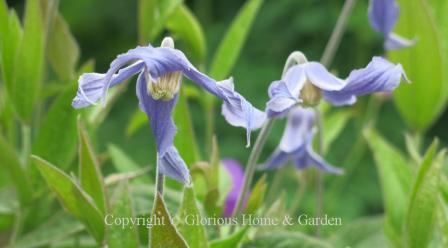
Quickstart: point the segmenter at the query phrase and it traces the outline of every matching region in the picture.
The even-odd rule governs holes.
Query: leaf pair
[[[407,160],[400,152],[386,141],[373,130],[366,130],[365,135],[366,139],[373,153],[378,170],[382,189],[386,215],[386,233],[391,241],[397,246],[418,247],[426,247],[432,239],[435,218],[439,204],[441,169],[441,165],[445,158],[445,150],[437,154],[438,141],[434,141],[426,153],[421,163],[414,172]]]

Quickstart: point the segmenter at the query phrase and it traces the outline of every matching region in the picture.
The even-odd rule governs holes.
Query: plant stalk
[[[336,25],[326,46],[323,55],[321,59],[321,63],[326,67],[330,66],[334,58],[336,52],[340,44],[343,35],[346,29],[347,23],[353,8],[357,0],[346,0],[341,11],[341,13],[337,21]]]

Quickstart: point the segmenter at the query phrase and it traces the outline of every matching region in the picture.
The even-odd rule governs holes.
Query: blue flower
[[[297,106],[292,109],[288,114],[286,127],[278,147],[274,152],[262,166],[265,169],[272,169],[277,168],[286,164],[290,161],[294,164],[296,168],[300,170],[311,166],[315,166],[319,169],[331,173],[341,174],[343,172],[341,169],[334,167],[328,163],[320,156],[313,151],[312,146],[312,142],[315,132],[314,123],[315,125],[315,112],[309,108],[304,108]]]
[[[178,98],[182,75],[187,77],[207,91],[223,100],[222,113],[227,121],[232,125],[246,128],[248,144],[250,139],[250,132],[260,127],[265,120],[266,116],[263,112],[253,107],[247,100],[234,90],[232,79],[217,82],[199,71],[191,64],[182,52],[174,48],[174,41],[170,38],[164,38],[161,47],[154,48],[150,45],[143,47],[138,47],[118,56],[111,64],[109,69],[105,74],[93,73],[85,73],[79,79],[79,86],[77,94],[72,103],[73,108],[82,108],[95,104],[101,99],[105,99],[108,89],[137,74],[138,76],[136,89],[140,108],[147,114],[157,145],[159,171],[165,175],[184,183],[188,183],[190,179],[189,173],[185,163],[172,143],[176,132],[176,127],[172,117],[172,113]]]
[[[367,67],[351,72],[349,76],[346,80],[339,79],[330,73],[320,64],[316,62],[308,62],[290,67],[280,81],[274,81],[269,88],[269,95],[270,99],[267,105],[267,113],[269,118],[274,118],[286,116],[289,110],[299,104],[304,107],[309,107],[316,106],[322,98],[327,101],[336,106],[345,105],[350,105],[356,103],[356,96],[359,96],[376,92],[390,92],[398,86],[402,78],[406,78],[405,74],[401,65],[396,65],[380,57],[374,57]]]
[[[385,36],[384,47],[387,50],[394,50],[411,46],[415,44],[415,40],[409,40],[402,37],[392,32],[393,29],[398,19],[400,11],[399,7],[395,0],[370,0],[368,14],[371,25],[375,30],[382,33]]]

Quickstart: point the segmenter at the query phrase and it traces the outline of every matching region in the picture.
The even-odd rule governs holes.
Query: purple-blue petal
[[[266,119],[266,114],[254,107],[242,96],[234,90],[234,86],[232,78],[227,80],[221,81],[216,83],[220,91],[221,98],[223,101],[222,109],[222,113],[228,123],[234,126],[246,128],[247,140],[247,145],[250,146],[250,135],[251,131],[258,129],[262,126]]]
[[[400,64],[394,64],[380,57],[374,57],[370,63],[365,68],[352,71],[347,79],[347,85],[341,91],[324,91],[324,99],[337,106],[342,105],[349,105],[356,102],[356,96],[364,95],[376,92],[391,92],[401,83],[402,78],[406,79],[406,76],[402,67]]]
[[[368,13],[370,23],[373,28],[379,32],[381,32],[386,37],[391,33],[398,19],[400,10],[398,5],[395,0],[370,0],[369,8]]]
[[[315,86],[320,89],[325,90],[329,90],[336,91],[342,89],[345,85],[345,81],[338,78],[332,74],[321,64],[317,62],[310,62],[303,64],[306,74],[309,81]]]
[[[162,155],[158,155],[158,160],[159,172],[173,179],[186,184],[190,184],[190,176],[189,171],[184,161],[179,154],[177,150],[174,146],[171,146],[166,149],[166,152]]]
[[[283,166],[286,165],[290,158],[288,153],[285,152],[280,150],[281,149],[276,149],[269,157],[266,161],[266,162],[260,165],[259,168],[262,169],[275,169]]]
[[[78,90],[77,94],[73,100],[72,105],[75,108],[81,108],[89,106],[95,103],[103,97],[104,93],[104,88],[107,82],[104,80],[106,75],[107,74],[91,73],[85,73],[81,75],[78,81]],[[112,76],[110,84],[110,88],[120,83],[126,79],[133,76],[140,71],[143,67],[143,62],[138,62],[122,69]]]
[[[389,51],[401,49],[405,48],[410,47],[416,44],[416,39],[409,40],[394,33],[390,33],[386,38],[385,42],[384,43],[384,48]]]
[[[236,203],[243,185],[244,181],[244,172],[239,162],[235,160],[231,159],[226,159],[222,161],[223,166],[231,177],[232,185],[231,189],[228,193],[225,199],[224,205],[223,216],[228,217],[232,216]]]
[[[298,95],[294,96],[288,87],[285,81],[281,80],[279,81],[274,81],[269,87],[268,92],[270,99],[267,104],[266,109],[267,107],[267,113],[269,118],[282,117],[293,107],[299,103]]]
[[[187,167],[184,161],[180,156],[173,144],[174,139],[177,129],[173,120],[172,115],[173,109],[176,104],[178,97],[177,93],[174,98],[170,100],[155,100],[147,93],[146,80],[141,72],[137,80],[137,95],[139,99],[140,108],[145,112],[148,117],[154,137],[156,141],[158,158],[158,165],[161,173],[174,179],[184,183],[188,182],[190,177]]]
[[[315,113],[312,108],[308,108],[296,107],[290,111],[284,132],[279,145],[279,149],[285,152],[290,153],[294,151],[303,146],[307,136],[313,129],[315,121]]]

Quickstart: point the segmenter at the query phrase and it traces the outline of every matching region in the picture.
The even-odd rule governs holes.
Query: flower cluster
[[[147,115],[157,144],[158,160],[158,169],[163,174],[184,183],[189,183],[190,177],[186,164],[173,144],[176,128],[172,117],[172,113],[178,99],[182,76],[186,76],[205,90],[223,100],[222,113],[226,120],[233,126],[244,127],[247,131],[247,143],[250,144],[250,132],[263,126],[267,119],[287,117],[288,121],[282,138],[277,149],[263,166],[265,168],[275,168],[292,161],[299,170],[313,165],[322,170],[333,173],[341,173],[341,170],[330,165],[312,149],[312,143],[315,132],[315,112],[311,108],[317,106],[322,99],[335,106],[350,105],[356,102],[357,97],[376,92],[392,92],[406,76],[401,65],[394,64],[381,57],[376,57],[364,68],[352,71],[346,79],[339,78],[330,73],[323,65],[317,62],[308,62],[303,54],[297,52],[301,58],[300,62],[287,68],[281,80],[272,82],[268,90],[269,98],[264,112],[256,108],[234,89],[232,78],[222,81],[217,81],[202,73],[195,68],[181,51],[174,48],[174,41],[170,38],[164,38],[161,47],[143,46],[132,49],[113,60],[108,71],[104,74],[94,73],[84,73],[79,80],[79,90],[71,105],[76,108],[87,107],[105,98],[109,88],[119,84],[126,79],[138,74],[136,89],[140,107]],[[398,36],[391,32],[398,18],[399,10],[394,0],[370,0],[369,18],[373,27],[386,36],[385,46],[388,50],[408,46],[413,43]]]

